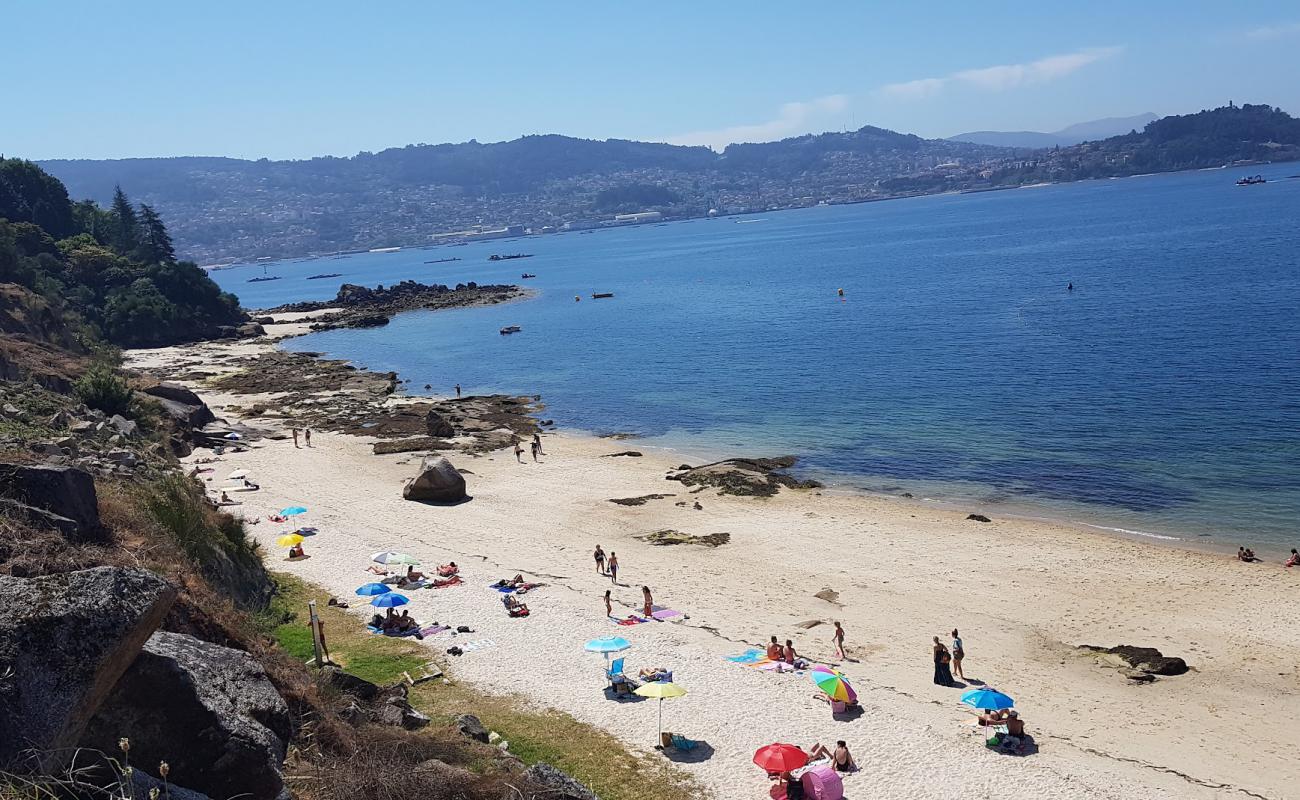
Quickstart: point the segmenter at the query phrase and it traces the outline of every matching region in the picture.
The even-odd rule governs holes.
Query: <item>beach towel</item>
[[[754,664],[764,657],[764,651],[756,648],[752,648],[739,655],[735,656],[727,657],[728,661],[741,664]]]
[[[682,612],[672,609],[655,606],[652,615],[655,620],[664,621],[684,616]]]
[[[428,636],[451,630],[451,626],[439,625],[433,625],[421,629],[420,633],[425,636]]]
[[[513,593],[516,591],[515,587],[509,586],[502,586],[494,584],[489,587],[503,593]]]
[[[484,649],[492,647],[497,643],[490,639],[480,639],[460,644],[461,649],[466,652]]]
[[[633,615],[632,615],[624,619],[610,618],[616,625],[623,626],[630,626],[648,622],[647,619]]]

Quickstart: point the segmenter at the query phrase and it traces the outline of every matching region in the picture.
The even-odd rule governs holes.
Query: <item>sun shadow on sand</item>
[[[415,502],[424,505],[438,507],[452,507],[457,506],[471,502],[475,498],[471,495],[467,495],[461,499],[454,501],[411,500],[408,497],[408,502]]]
[[[638,703],[647,700],[648,698],[638,695],[630,693],[622,694],[615,693],[611,687],[605,687],[604,694],[607,700],[622,703]]]
[[[690,750],[680,750],[676,748],[669,748],[660,750],[668,760],[678,763],[699,763],[711,759],[715,752],[714,748],[705,741],[696,741],[696,747]]]

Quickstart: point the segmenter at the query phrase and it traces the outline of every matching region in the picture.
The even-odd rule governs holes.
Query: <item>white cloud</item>
[[[815,119],[844,111],[848,106],[848,96],[837,94],[825,96],[804,102],[790,102],[781,106],[775,118],[764,122],[746,125],[741,125],[715,130],[693,132],[671,137],[667,141],[672,144],[693,145],[705,145],[721,151],[728,144],[740,142],[766,142],[808,132],[809,125]]]
[[[1244,36],[1249,39],[1260,40],[1265,40],[1281,38],[1288,36],[1300,34],[1300,22],[1293,22],[1262,26],[1246,32]]]
[[[1027,63],[1004,65],[958,71],[944,77],[920,79],[886,85],[877,90],[877,94],[892,98],[906,100],[922,99],[937,94],[949,86],[964,86],[985,91],[1003,91],[1018,87],[1044,84],[1073,73],[1093,63],[1113,57],[1122,52],[1123,47],[1086,48],[1072,53],[1051,56]]]

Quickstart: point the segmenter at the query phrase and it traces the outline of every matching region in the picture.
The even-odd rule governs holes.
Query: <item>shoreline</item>
[[[542,433],[547,455],[541,465],[517,465],[508,451],[448,457],[469,471],[471,501],[451,508],[402,502],[399,483],[414,472],[417,454],[371,456],[369,438],[319,432],[314,451],[296,451],[288,441],[268,441],[223,461],[255,470],[264,490],[244,507],[256,515],[289,503],[305,502],[323,533],[308,541],[309,561],[272,565],[316,582],[342,597],[363,581],[365,553],[397,545],[429,560],[462,562],[469,585],[442,592],[417,592],[412,611],[425,620],[462,612],[500,648],[492,658],[464,657],[450,662],[457,675],[491,691],[519,693],[611,731],[631,747],[645,749],[648,712],[605,702],[587,677],[593,662],[579,650],[582,636],[629,635],[631,670],[658,661],[679,669],[678,681],[693,694],[665,707],[666,728],[708,740],[716,753],[706,761],[682,766],[725,798],[762,791],[764,780],[748,760],[753,747],[773,741],[847,740],[868,774],[849,777],[849,796],[874,788],[878,796],[939,797],[1004,790],[1055,797],[1285,797],[1290,785],[1276,768],[1300,742],[1290,723],[1299,711],[1300,633],[1271,610],[1300,576],[1174,546],[1058,523],[999,517],[991,524],[966,521],[962,512],[886,495],[784,489],[774,498],[721,497],[663,481],[678,459],[645,445],[641,458],[607,458],[628,443],[567,431]],[[963,630],[973,673],[1015,696],[1041,752],[1023,760],[988,754],[961,724],[956,692],[929,684],[928,640],[956,625]],[[869,714],[849,724],[830,721],[805,678],[757,673],[722,660],[773,632],[792,639],[813,658],[825,658],[828,620],[843,619],[853,660],[841,666],[856,684]],[[614,627],[596,611],[608,581],[591,572],[590,549],[597,541],[621,553],[629,585],[615,588],[615,602],[631,609],[644,582],[665,602],[691,615],[685,623]],[[1187,659],[1193,672],[1140,687],[1075,649],[1080,644],[1151,646]],[[486,583],[517,571],[553,584],[528,597],[536,618],[507,621]],[[169,358],[181,363],[276,347],[263,340],[129,353],[141,369]],[[719,547],[650,545],[635,536],[667,527],[694,535],[727,531],[732,541]],[[202,385],[194,388],[218,410],[249,395],[221,395]],[[608,500],[656,492],[677,495],[629,508]],[[254,532],[271,554],[275,528],[263,523]],[[798,627],[804,619],[822,622],[810,631]]]

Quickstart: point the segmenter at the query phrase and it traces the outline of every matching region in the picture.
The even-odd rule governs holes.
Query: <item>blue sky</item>
[[[0,120],[0,153],[31,158],[202,155],[284,158],[349,154],[411,143],[506,139],[533,132],[721,145],[872,124],[927,136],[945,136],[976,129],[1049,130],[1104,116],[1181,113],[1234,101],[1269,103],[1300,114],[1300,3],[1291,2],[1094,2],[1057,9],[1052,3],[888,2],[540,2],[353,2],[274,0],[255,2],[133,2],[14,0],[6,4],[0,70],[8,77]]]

